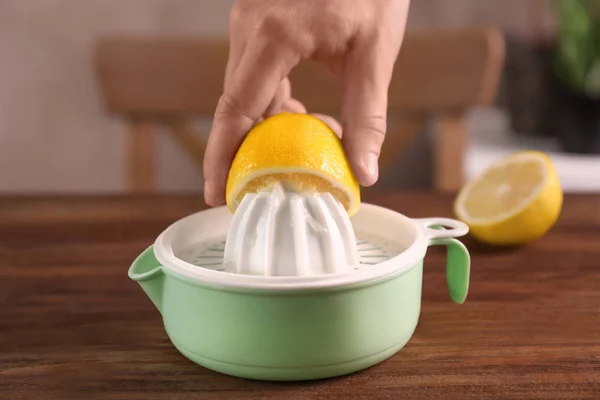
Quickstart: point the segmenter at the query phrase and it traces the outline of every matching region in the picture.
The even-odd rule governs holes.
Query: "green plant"
[[[556,0],[556,6],[559,23],[559,29],[555,52],[555,62],[556,72],[560,80],[571,90],[579,94],[591,97],[600,97],[600,0]]]

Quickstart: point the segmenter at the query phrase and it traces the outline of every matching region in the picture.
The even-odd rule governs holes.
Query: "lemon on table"
[[[253,127],[239,148],[231,166],[226,187],[226,201],[230,210],[234,213],[245,194],[268,190],[276,183],[283,182],[294,191],[302,193],[329,192],[343,205],[350,216],[357,212],[360,202],[360,189],[343,149],[341,141],[329,126],[316,117],[304,114],[281,113],[262,121]]]
[[[563,202],[563,194],[557,174],[551,160],[546,154],[535,151],[524,151],[512,154],[492,164],[477,178],[465,185],[460,191],[454,203],[454,212],[458,218],[469,225],[471,234],[476,238],[489,244],[498,245],[517,245],[527,243],[544,235],[558,220]]]

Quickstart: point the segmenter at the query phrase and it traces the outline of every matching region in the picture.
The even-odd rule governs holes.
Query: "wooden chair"
[[[109,112],[121,116],[128,122],[127,147],[127,175],[129,188],[136,193],[156,190],[156,154],[154,146],[154,127],[164,125],[172,136],[201,168],[206,143],[193,126],[193,119],[202,116],[211,117],[221,94],[228,49],[225,39],[111,37],[103,39],[96,48],[96,69],[104,102]],[[497,92],[504,60],[504,41],[500,31],[491,27],[476,28],[407,34],[398,58],[389,91],[389,117],[400,116],[398,123],[390,123],[380,161],[380,175],[385,174],[396,159],[431,118],[435,118],[434,167],[434,190],[455,191],[463,183],[462,166],[467,139],[466,113],[471,108],[491,105]],[[310,112],[339,113],[339,84],[318,66],[311,63],[301,63],[290,76],[294,96],[305,103]]]

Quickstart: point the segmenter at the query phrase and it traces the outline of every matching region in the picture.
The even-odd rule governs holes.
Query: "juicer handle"
[[[467,234],[470,228],[464,223],[455,219],[435,217],[436,218],[427,218],[415,219],[414,221],[420,224],[429,243],[436,239],[453,238],[463,236]]]
[[[454,238],[441,238],[431,240],[430,245],[444,245],[447,247],[446,258],[446,281],[448,288],[450,297],[454,303],[461,304],[465,301],[469,290],[470,274],[470,267],[471,261],[469,252],[463,243]]]
[[[420,225],[423,230],[429,245],[445,245],[447,249],[446,272],[446,279],[451,299],[457,304],[462,304],[466,299],[469,288],[471,259],[468,251],[464,244],[455,238],[467,234],[469,230],[468,226],[462,222],[453,219],[445,218],[425,218],[415,220]]]

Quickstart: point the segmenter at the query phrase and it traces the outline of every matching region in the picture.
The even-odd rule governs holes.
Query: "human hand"
[[[387,93],[394,65],[403,39],[409,4],[409,0],[238,0],[230,13],[230,50],[225,74],[224,91],[217,105],[207,146],[204,163],[204,196],[208,205],[217,206],[225,203],[225,189],[229,168],[239,146],[252,126],[262,119],[283,112],[306,113],[304,105],[292,97],[288,74],[303,58],[318,61],[341,79],[342,87],[341,111],[342,127],[332,118],[319,116],[339,134],[353,170],[360,184],[364,186],[372,186],[378,180],[378,159],[386,132]]]

